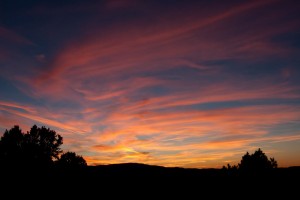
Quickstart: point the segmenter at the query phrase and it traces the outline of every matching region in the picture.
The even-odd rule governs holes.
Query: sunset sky
[[[235,0],[229,1],[213,0],[65,0],[0,0],[0,134],[18,124],[25,133],[32,125],[45,126],[57,131],[64,138],[63,151],[73,151],[85,158],[89,165],[134,162],[166,166],[195,167],[199,168],[220,167],[228,163],[237,164],[246,151],[252,153],[260,147],[269,157],[275,157],[281,167],[300,165],[300,3],[296,0]]]

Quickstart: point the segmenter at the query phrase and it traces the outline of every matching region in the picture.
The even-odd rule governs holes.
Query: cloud
[[[25,105],[26,106],[21,105],[3,102],[0,102],[0,110],[4,111],[17,116],[26,118],[31,120],[37,122],[61,129],[66,130],[70,132],[77,133],[83,133],[87,132],[73,127],[76,126],[76,122],[71,122],[72,124],[73,125],[69,125],[65,123],[60,122],[57,120],[49,119],[49,117],[53,117],[54,118],[52,113],[48,113],[47,117],[43,117],[39,114],[41,113],[46,114],[45,109],[43,113],[37,107],[33,108],[30,107]]]
[[[268,129],[279,124],[292,121],[298,118],[300,112],[288,107],[266,106],[250,107],[210,111],[178,113],[163,115],[162,113],[154,114],[145,121],[139,120],[129,121],[121,115],[116,119],[109,123],[112,127],[116,123],[115,128],[121,128],[118,130],[107,130],[107,133],[96,134],[91,136],[92,140],[99,144],[94,146],[92,151],[98,152],[102,156],[114,154],[121,154],[133,150],[137,150],[140,152],[150,152],[152,157],[159,159],[165,158],[166,165],[171,166],[175,166],[179,163],[193,163],[195,164],[190,166],[203,166],[200,161],[208,161],[212,159],[228,158],[228,154],[233,151],[241,152],[245,149],[251,149],[253,145],[260,143],[273,143],[299,140],[299,135],[295,133],[291,135],[288,134],[275,136]],[[208,150],[212,152],[219,152],[217,157],[210,157],[206,159],[197,157],[197,155],[201,155]],[[180,152],[190,152],[191,155],[185,157],[180,162],[180,156],[171,159],[167,156],[180,154]],[[107,163],[121,161],[117,158]],[[114,145],[104,145],[107,143],[114,143]],[[140,136],[148,139],[138,139]],[[172,159],[177,161],[172,165]],[[101,163],[105,162],[102,159]],[[186,162],[184,160],[190,160]],[[148,160],[147,162],[152,163]],[[192,159],[194,157],[198,158]]]
[[[91,21],[72,39],[68,38],[56,49],[49,45],[53,55],[35,53],[35,60],[41,62],[20,64],[19,69],[30,71],[31,75],[14,76],[15,83],[23,95],[39,103],[4,101],[0,99],[0,126],[5,128],[10,122],[19,122],[29,127],[31,122],[35,122],[57,128],[64,136],[64,146],[69,150],[78,152],[86,158],[89,164],[102,164],[134,161],[171,166],[206,167],[218,165],[227,161],[237,161],[246,150],[253,149],[260,143],[267,146],[282,142],[299,141],[298,132],[290,131],[284,135],[277,135],[272,133],[275,127],[299,121],[299,85],[288,80],[297,69],[293,66],[293,62],[286,64],[287,60],[295,60],[291,53],[296,49],[275,40],[275,38],[295,30],[299,20],[285,18],[289,10],[281,9],[279,1],[253,1],[220,5],[209,3],[207,9],[199,4],[183,6],[179,9],[171,6],[167,9],[159,3],[148,4],[135,1],[104,1],[95,7],[103,12],[92,13],[97,26]],[[82,8],[75,4],[77,15],[88,10],[92,7],[87,5]],[[55,13],[60,16],[66,7],[58,8]],[[0,35],[8,36],[8,30],[1,28]],[[17,36],[12,36],[12,40],[22,42]],[[5,119],[6,114],[10,120]]]
[[[107,94],[103,94],[96,89],[98,84],[105,88],[109,87],[117,81],[126,83],[126,78],[131,77],[143,76],[150,74],[167,73],[166,70],[172,70],[177,67],[193,68],[202,70],[199,74],[217,70],[211,66],[206,66],[198,63],[214,60],[231,59],[256,59],[263,58],[267,55],[282,55],[290,50],[269,41],[269,37],[296,27],[287,25],[282,28],[271,26],[266,29],[250,22],[251,27],[256,28],[238,32],[230,31],[230,27],[235,30],[236,18],[241,15],[274,2],[275,1],[255,1],[244,4],[235,5],[226,10],[216,10],[219,12],[204,13],[209,16],[203,16],[197,12],[191,12],[189,16],[178,19],[175,23],[168,20],[159,23],[150,21],[147,25],[143,22],[144,18],[114,24],[106,29],[95,33],[86,38],[82,37],[62,48],[53,61],[50,69],[45,71],[39,77],[28,79],[26,83],[36,92],[32,93],[39,96],[53,97],[54,92],[60,98],[65,94],[72,99],[81,99],[81,92],[88,95],[88,99],[94,100],[106,98]],[[122,91],[109,91],[110,95],[123,95]],[[172,11],[166,14],[178,18]],[[266,23],[271,20],[261,19]],[[97,96],[90,97],[89,93]],[[166,81],[157,79],[155,81]]]

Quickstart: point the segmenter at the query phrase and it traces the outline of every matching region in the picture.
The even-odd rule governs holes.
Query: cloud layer
[[[88,3],[58,6],[44,2],[30,7],[31,15],[26,12],[18,11],[23,18],[40,17],[41,21],[25,24],[33,30],[18,26],[19,20],[10,22],[11,29],[0,27],[0,38],[4,45],[12,50],[6,51],[0,46],[0,62],[4,72],[0,75],[1,87],[0,108],[0,125],[2,132],[17,123],[26,130],[35,123],[48,126],[58,131],[64,138],[64,149],[74,151],[84,156],[89,164],[102,164],[126,162],[140,162],[168,166],[199,167],[219,167],[229,162],[236,164],[246,151],[251,151],[259,147],[278,160],[280,166],[299,165],[300,161],[295,154],[300,152],[299,146],[291,148],[290,143],[300,144],[300,90],[298,66],[300,62],[298,57],[300,44],[294,35],[299,29],[299,17],[296,6],[291,2],[284,4],[279,1],[248,1],[223,5],[213,1],[209,3],[198,2],[175,3],[170,5],[164,1],[139,2],[131,1],[102,1],[93,5]],[[50,13],[44,12],[48,6],[57,15],[52,18],[62,17],[61,22],[53,23]],[[55,38],[46,33],[54,32]],[[289,159],[284,158],[289,154]]]

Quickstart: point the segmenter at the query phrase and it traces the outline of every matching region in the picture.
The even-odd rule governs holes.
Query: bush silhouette
[[[56,163],[59,168],[66,169],[79,169],[83,168],[87,166],[87,164],[83,157],[78,155],[77,156],[75,152],[65,152],[67,153],[63,153],[57,161]]]
[[[241,173],[246,174],[261,174],[271,170],[269,169],[277,168],[277,161],[273,158],[268,159],[268,158],[263,151],[259,148],[259,149],[254,152],[254,153],[250,155],[248,152],[243,156],[241,161],[238,167]]]
[[[227,174],[232,175],[232,174],[237,175],[235,174],[248,175],[259,175],[268,174],[272,169],[277,168],[278,165],[276,160],[274,159],[276,158],[268,158],[263,151],[260,148],[257,150],[252,154],[250,155],[247,151],[246,153],[242,158],[240,162],[236,167],[236,165],[232,166],[229,163],[227,166],[223,166],[222,170],[227,172]]]

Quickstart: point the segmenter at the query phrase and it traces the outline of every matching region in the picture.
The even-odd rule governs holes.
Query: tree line
[[[0,160],[1,168],[12,169],[16,168],[20,169],[47,170],[52,168],[73,169],[79,169],[88,166],[85,160],[82,156],[78,155],[74,152],[65,152],[60,148],[63,143],[63,137],[52,130],[43,126],[38,128],[35,124],[27,133],[22,132],[22,131],[18,125],[16,125],[9,130],[6,130],[0,140]]]

